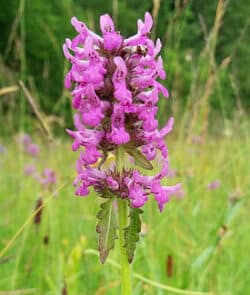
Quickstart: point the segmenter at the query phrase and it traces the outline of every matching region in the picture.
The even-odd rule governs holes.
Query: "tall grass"
[[[176,146],[174,138],[169,139],[169,146],[172,155],[171,168],[177,171],[177,180],[183,183],[186,195],[183,199],[173,198],[169,204],[161,215],[152,200],[146,208],[143,216],[144,230],[143,236],[139,244],[133,270],[143,276],[159,283],[186,290],[209,292],[216,294],[247,294],[249,278],[247,254],[249,243],[249,225],[246,221],[249,209],[249,179],[248,168],[250,140],[242,135],[234,139],[225,137],[219,140],[208,139],[205,145],[184,144],[180,147]],[[95,229],[96,215],[100,201],[93,192],[88,198],[74,198],[72,185],[75,157],[70,151],[70,143],[59,142],[50,148],[42,143],[43,151],[38,166],[47,163],[57,171],[60,179],[58,186],[64,185],[54,197],[49,191],[41,191],[40,186],[31,178],[24,177],[23,168],[29,157],[25,154],[18,165],[15,156],[18,151],[11,143],[7,144],[7,153],[1,156],[1,218],[0,227],[1,231],[0,250],[7,246],[13,236],[34,212],[36,201],[39,196],[48,201],[43,211],[41,224],[37,228],[32,217],[1,258],[1,269],[0,290],[13,290],[27,288],[34,288],[34,294],[61,294],[65,281],[70,294],[119,294],[119,277],[116,269],[112,264],[101,265],[94,254],[97,244]],[[165,294],[162,289],[135,277],[134,282],[135,289],[133,294]],[[173,260],[173,275],[167,276],[167,258],[170,254]],[[221,186],[214,190],[207,190],[207,184],[216,179],[220,180]],[[111,256],[111,261],[118,261],[119,254],[115,250]],[[231,153],[227,153],[229,142]],[[45,244],[45,236],[49,241]]]
[[[201,24],[204,29],[204,46],[198,58],[194,58],[189,52],[181,52],[180,43],[188,18],[188,13],[178,22],[174,21],[170,23],[165,34],[167,43],[163,50],[169,75],[170,90],[173,96],[171,112],[164,105],[160,105],[161,121],[165,121],[167,113],[174,113],[176,120],[176,128],[168,140],[171,157],[170,168],[176,170],[176,180],[184,184],[185,197],[173,198],[160,215],[153,201],[148,203],[143,216],[144,228],[133,267],[134,295],[145,294],[159,295],[176,293],[190,290],[190,294],[197,292],[209,292],[215,294],[250,294],[249,282],[250,280],[248,252],[250,241],[249,235],[250,227],[247,221],[249,209],[249,152],[250,148],[249,121],[244,111],[240,111],[240,99],[234,77],[230,76],[235,90],[235,98],[239,103],[233,119],[229,121],[226,117],[221,72],[229,72],[228,65],[233,55],[217,65],[216,60],[216,42],[225,11],[227,2],[219,0],[214,23],[210,31],[201,18]],[[72,184],[74,176],[75,155],[71,153],[70,143],[62,137],[48,143],[44,125],[55,133],[65,128],[69,123],[65,118],[71,116],[69,108],[69,94],[65,89],[54,107],[59,117],[49,114],[45,115],[40,109],[38,102],[42,100],[32,77],[27,78],[25,67],[25,0],[20,0],[20,5],[6,49],[7,55],[14,40],[19,22],[21,33],[21,75],[10,71],[2,60],[0,64],[1,79],[0,100],[1,132],[3,136],[0,143],[5,145],[6,153],[0,153],[0,200],[1,204],[0,233],[0,294],[69,294],[73,295],[86,294],[119,294],[119,277],[116,266],[119,255],[115,250],[107,264],[101,266],[96,255],[97,242],[95,230],[96,215],[100,201],[93,192],[88,198],[74,198]],[[58,184],[59,190],[55,197],[52,192],[44,191],[34,179],[26,177],[23,173],[24,164],[30,160],[17,145],[13,134],[20,129],[32,131],[35,139],[42,146],[42,154],[36,165],[43,167],[48,164],[57,171],[59,178]],[[35,225],[32,217],[38,197],[42,197],[46,203],[42,215],[42,221],[39,226]],[[221,110],[216,113],[211,110],[210,100],[216,90]],[[208,190],[206,185],[215,180],[220,180],[221,186],[214,190]],[[154,13],[156,19],[161,7],[162,1],[153,1]],[[119,19],[119,1],[113,1],[114,16]],[[29,95],[19,88],[18,81],[20,77],[25,83]],[[67,1],[64,12],[70,15],[73,3]],[[46,73],[49,63],[44,62],[44,79],[50,79]],[[184,108],[180,102],[184,89],[186,98]],[[188,86],[184,85],[182,77],[183,71],[187,76]],[[180,12],[180,2],[176,1],[176,18]],[[53,44],[55,36],[53,32],[46,28]],[[35,107],[31,108],[32,104],[26,98],[30,95]],[[94,26],[93,18],[90,11],[88,16]],[[168,256],[172,261],[171,267],[168,263]],[[193,136],[198,136],[198,140],[194,140]],[[56,122],[56,129],[51,122]],[[169,288],[171,285],[179,290]],[[156,161],[155,169],[159,168]],[[9,290],[13,293],[5,293]]]

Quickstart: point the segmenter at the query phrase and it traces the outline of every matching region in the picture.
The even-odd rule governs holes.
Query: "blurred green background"
[[[141,278],[133,277],[133,295],[151,294],[155,295],[183,293],[188,290],[194,290],[184,294],[196,295],[194,291],[215,294],[250,295],[250,261],[248,253],[250,245],[249,201],[250,193],[250,175],[249,171],[250,155],[250,74],[250,1],[240,0],[146,0],[142,1],[130,0],[83,1],[0,0],[0,203],[0,295],[29,294],[83,295],[120,294],[119,272],[113,263],[120,261],[118,253],[114,250],[108,263],[101,265],[96,256],[97,240],[95,230],[99,201],[93,192],[85,199],[73,197],[73,181],[77,155],[71,152],[71,140],[65,135],[65,128],[72,127],[72,112],[70,92],[63,87],[63,80],[69,66],[62,53],[62,45],[65,39],[76,35],[69,21],[74,14],[95,31],[99,32],[99,15],[106,13],[112,15],[118,29],[124,37],[136,33],[136,20],[144,16],[145,11],[151,12],[154,18],[153,38],[161,38],[163,45],[161,53],[167,74],[166,84],[171,96],[170,100],[160,99],[158,119],[162,125],[171,114],[175,117],[175,127],[168,139],[172,175],[166,183],[182,182],[183,194],[171,200],[163,213],[159,213],[154,201],[147,203],[143,217],[143,233],[137,249],[133,272],[151,280],[146,282]],[[25,175],[23,171],[26,163],[36,164],[38,171],[50,166],[57,174],[57,184],[52,188],[44,190],[36,180]],[[39,157],[32,159],[16,141],[16,135],[21,132],[29,133],[40,148]],[[33,214],[40,197],[45,204],[40,225],[34,224]],[[166,291],[167,284],[179,290]],[[169,270],[169,257],[171,257],[173,270]],[[55,198],[53,191],[58,188]]]

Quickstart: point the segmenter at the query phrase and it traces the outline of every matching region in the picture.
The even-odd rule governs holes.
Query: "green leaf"
[[[124,248],[125,246],[128,256],[128,262],[130,263],[133,261],[135,249],[136,249],[136,244],[139,240],[139,234],[141,230],[141,222],[140,217],[139,215],[144,212],[140,209],[136,208],[130,208],[130,214],[129,212],[130,221],[129,225],[123,230],[125,231],[124,235],[125,243]]]
[[[192,264],[191,266],[193,270],[197,271],[201,269],[207,261],[211,258],[214,253],[215,249],[215,246],[209,246],[198,256]]]
[[[152,164],[147,159],[136,147],[132,146],[125,146],[125,149],[128,154],[134,158],[135,162],[136,165],[140,166],[140,167],[148,170],[152,170],[153,168]]]
[[[239,202],[231,206],[228,210],[227,215],[226,213],[226,218],[225,223],[228,224],[232,221],[239,211],[244,203],[243,201],[239,201]]]
[[[117,232],[116,234],[117,228],[116,219],[113,210],[113,202],[114,198],[110,198],[105,202],[100,205],[100,210],[97,215],[98,220],[99,220],[96,227],[96,230],[99,235],[98,244],[98,248],[100,256],[101,263],[104,263],[110,251],[110,250],[114,248],[115,239],[117,239]]]

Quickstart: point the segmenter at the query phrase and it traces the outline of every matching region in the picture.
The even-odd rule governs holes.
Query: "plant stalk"
[[[122,200],[121,198],[118,198],[118,212],[119,236],[118,234],[119,240],[120,255],[121,275],[121,295],[131,295],[131,282],[130,265],[129,265],[127,252],[124,246],[125,245],[124,234],[124,228],[127,227],[128,223],[128,205],[126,200]],[[120,173],[122,171],[124,160],[125,162],[125,154],[123,148],[118,148],[116,155],[116,159],[117,169]]]

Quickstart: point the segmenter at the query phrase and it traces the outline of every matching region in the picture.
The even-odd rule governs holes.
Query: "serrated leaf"
[[[135,162],[136,165],[140,166],[140,167],[148,170],[152,170],[153,168],[152,164],[147,159],[142,153],[142,152],[137,149],[136,147],[126,146],[125,145],[125,149],[128,154],[134,158]]]
[[[136,208],[130,208],[130,214],[129,212],[130,221],[129,225],[124,230],[124,234],[125,244],[124,246],[126,249],[128,257],[128,262],[130,263],[133,261],[135,249],[136,249],[136,244],[139,240],[140,237],[139,234],[141,231],[141,222],[140,217],[139,215],[144,212],[140,209]]]
[[[100,205],[100,210],[97,215],[98,220],[99,220],[96,227],[96,230],[99,235],[98,244],[98,248],[100,256],[101,263],[104,263],[110,251],[110,250],[114,248],[115,241],[117,238],[117,225],[115,216],[113,210],[113,198],[110,198],[105,202]]]

